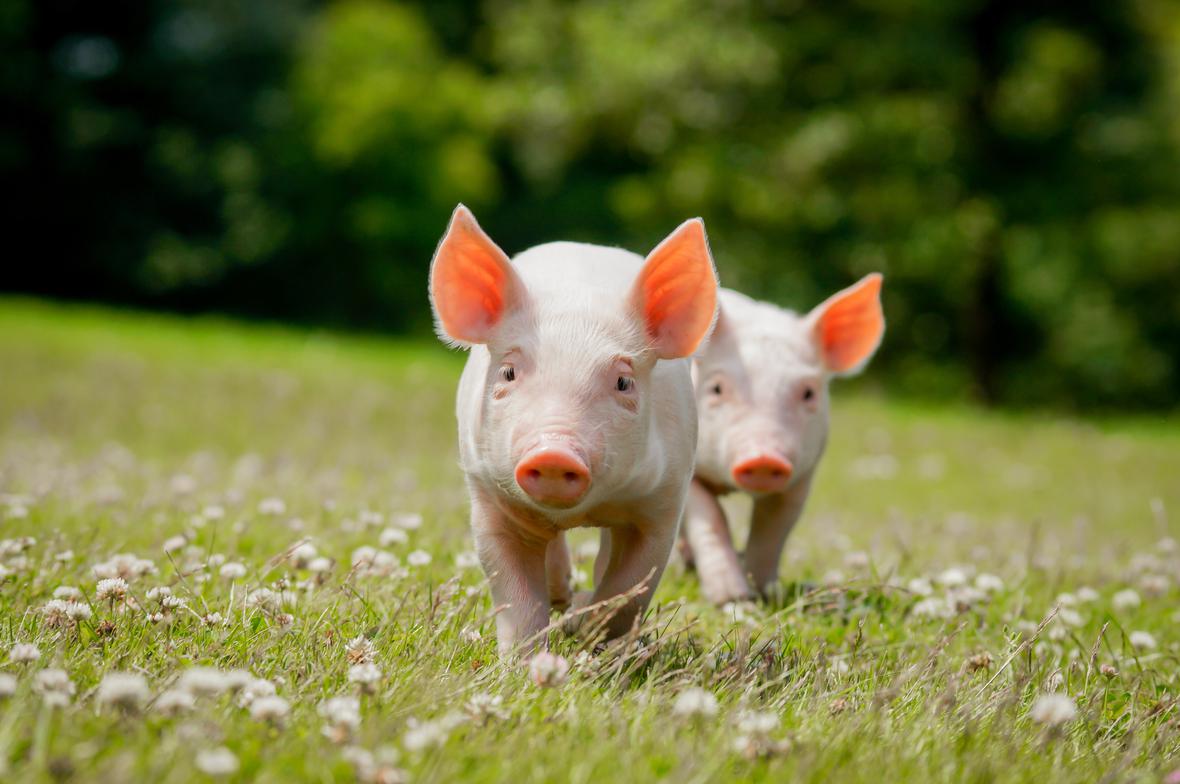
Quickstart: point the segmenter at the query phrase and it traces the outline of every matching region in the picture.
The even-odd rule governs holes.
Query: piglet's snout
[[[547,506],[565,508],[574,506],[584,497],[590,486],[591,480],[590,470],[581,456],[563,441],[543,440],[538,446],[523,456],[516,466],[515,479],[520,488],[537,503]]]
[[[747,491],[759,493],[769,493],[780,492],[786,488],[793,471],[791,463],[779,454],[765,453],[748,457],[736,463],[732,470],[734,482],[740,488]]]

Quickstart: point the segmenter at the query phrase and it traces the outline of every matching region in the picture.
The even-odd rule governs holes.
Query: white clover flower
[[[54,555],[54,561],[60,563],[68,563],[74,560],[75,556],[74,552],[69,549],[60,552]]]
[[[129,711],[138,709],[149,698],[149,692],[146,680],[143,676],[136,673],[122,672],[113,672],[107,674],[100,683],[95,697],[99,703],[117,707]]]
[[[256,700],[263,697],[274,696],[276,692],[275,684],[266,679],[258,678],[253,678],[246,685],[240,688],[240,692],[238,698],[238,704],[240,707],[247,708]]]
[[[1083,603],[1091,603],[1097,601],[1100,597],[1099,592],[1088,586],[1083,586],[1077,590],[1076,594],[1079,601]]]
[[[292,549],[290,553],[290,559],[294,567],[298,569],[305,568],[314,559],[318,557],[318,551],[316,547],[309,542],[303,542]]]
[[[372,566],[378,551],[373,547],[365,545],[357,548],[352,552],[351,559],[351,564],[353,568]]]
[[[1066,723],[1075,719],[1077,715],[1077,708],[1074,700],[1065,694],[1057,693],[1040,695],[1034,702],[1029,713],[1030,717],[1036,722],[1053,727]]]
[[[956,567],[945,569],[937,578],[938,583],[946,587],[956,587],[965,585],[967,582],[967,574],[963,569]]]
[[[286,504],[282,499],[275,497],[270,497],[259,502],[258,509],[259,514],[270,516],[278,516],[283,515],[286,511]]]
[[[73,621],[69,613],[70,608],[76,605],[72,603],[59,599],[52,599],[43,606],[40,611],[44,617],[46,626],[50,628],[54,628],[73,625]]]
[[[112,577],[99,580],[96,586],[96,598],[100,601],[116,601],[125,597],[128,590],[129,586],[126,580],[120,577]]]
[[[1111,601],[1112,607],[1116,610],[1127,610],[1139,607],[1141,603],[1141,599],[1138,593],[1133,589],[1128,588],[1118,592],[1113,596]]]
[[[1074,594],[1067,592],[1063,592],[1058,595],[1054,602],[1064,608],[1069,607],[1075,607],[1078,603],[1078,599]]]
[[[1140,578],[1139,584],[1145,593],[1153,597],[1157,597],[1167,592],[1171,586],[1171,582],[1167,576],[1156,574],[1147,574]]]
[[[931,583],[927,578],[919,577],[910,580],[906,586],[907,590],[912,593],[919,596],[930,596],[934,590]]]
[[[223,578],[231,580],[239,579],[243,577],[247,574],[247,569],[243,564],[236,562],[229,562],[222,565],[219,570],[219,574]]]
[[[0,699],[6,699],[11,697],[17,692],[18,682],[16,677],[8,673],[4,673],[0,672]]]
[[[1058,621],[1067,626],[1076,627],[1083,626],[1085,622],[1083,616],[1075,610],[1063,606],[1059,611],[1056,617]]]
[[[1133,631],[1129,636],[1129,641],[1133,648],[1140,650],[1151,650],[1157,648],[1157,643],[1153,635],[1145,631]]]
[[[911,612],[915,617],[922,618],[937,618],[946,619],[954,616],[954,610],[944,599],[937,597],[929,597],[918,602],[911,608]]]
[[[373,691],[382,677],[382,672],[375,664],[369,663],[362,663],[353,665],[349,668],[348,677],[349,682],[354,683],[358,685],[367,692]]]
[[[433,557],[427,552],[423,550],[416,550],[407,555],[407,563],[411,566],[417,567],[426,565],[430,563]]]
[[[1004,586],[1003,580],[999,577],[993,574],[987,573],[982,573],[976,576],[974,584],[976,589],[986,593],[995,593],[1003,590]]]
[[[139,558],[133,554],[121,553],[113,556],[107,561],[95,565],[93,571],[97,579],[120,578],[130,581],[148,574],[155,574],[159,571],[153,561]]]
[[[30,568],[30,562],[28,558],[22,555],[22,556],[13,557],[8,560],[7,565],[9,568],[8,574],[26,571]]]
[[[202,666],[194,666],[182,672],[176,682],[176,687],[189,692],[197,696],[215,696],[225,691],[230,687],[225,674],[217,668]]]
[[[189,712],[195,708],[195,698],[193,694],[183,688],[174,688],[165,691],[159,695],[152,705],[152,710],[167,716],[177,716]]]
[[[845,677],[851,670],[851,666],[848,661],[842,658],[832,659],[830,663],[830,669],[833,675],[837,677]]]
[[[361,722],[360,703],[356,697],[350,696],[337,696],[321,702],[316,711],[333,727],[342,728],[352,732],[358,728]]]
[[[361,664],[372,663],[375,657],[375,647],[372,642],[362,635],[358,635],[348,642],[346,648],[346,657],[350,664]]]
[[[160,603],[162,608],[166,610],[174,610],[187,607],[187,601],[181,597],[171,596],[165,596]]]
[[[560,687],[567,679],[569,671],[569,663],[564,657],[546,651],[542,651],[533,656],[529,663],[529,673],[531,680],[539,686],[553,688]]]
[[[81,621],[88,620],[92,617],[93,613],[92,608],[87,604],[76,602],[69,602],[66,612],[70,619],[76,623]]]
[[[225,518],[225,509],[219,505],[207,505],[201,511],[200,515],[208,520],[217,520]]]
[[[413,530],[420,528],[423,521],[422,515],[415,513],[400,513],[392,516],[391,521],[394,525],[404,529]]]
[[[718,711],[718,701],[712,693],[700,687],[690,687],[679,694],[673,704],[672,711],[674,715],[685,717],[714,717]]]
[[[736,724],[738,731],[748,735],[766,735],[778,728],[780,721],[778,714],[770,712],[748,710],[740,713],[736,718]]]
[[[170,588],[166,586],[157,586],[148,590],[145,595],[149,601],[160,601],[166,597],[172,596],[172,592]]]
[[[36,661],[41,657],[41,650],[35,644],[27,643],[17,643],[12,645],[9,651],[9,660],[14,663],[28,663]]]
[[[970,586],[962,586],[947,590],[947,602],[950,607],[957,612],[966,612],[976,605],[985,602],[988,597],[986,593]]]
[[[432,721],[420,722],[412,718],[408,722],[409,728],[403,736],[403,745],[408,751],[415,752],[431,746],[442,746],[453,729],[464,722],[465,718],[459,713],[449,713],[444,716]]]
[[[360,510],[358,517],[360,524],[367,527],[375,527],[382,524],[386,518],[382,513],[370,510]]]
[[[177,474],[170,480],[170,485],[172,492],[178,495],[188,495],[194,492],[197,487],[197,482],[192,476],[185,474]]]
[[[42,696],[47,705],[51,707],[63,707],[68,706],[76,690],[75,685],[64,670],[53,668],[48,668],[38,672],[34,678],[34,690]]]
[[[202,772],[212,777],[220,777],[232,775],[238,771],[239,767],[238,759],[228,748],[222,747],[204,750],[197,753],[195,760],[196,767]]]
[[[853,551],[846,554],[843,559],[845,567],[857,571],[862,571],[869,568],[871,561],[868,553],[861,551]]]
[[[331,571],[333,564],[332,560],[326,557],[317,557],[308,562],[307,569],[312,572],[318,574],[326,573]]]
[[[378,769],[374,755],[366,749],[358,746],[347,746],[341,750],[341,756],[353,770],[354,777],[360,782],[377,782]],[[399,781],[397,778],[390,781]]]
[[[207,614],[202,617],[202,622],[207,626],[213,627],[223,625],[225,622],[223,616],[218,612],[214,611]]]
[[[353,551],[351,561],[353,570],[360,576],[392,577],[399,578],[405,575],[404,570],[400,568],[400,561],[394,554],[367,546],[363,546]]]
[[[379,543],[381,547],[387,547],[408,542],[408,535],[404,529],[391,527],[384,530],[379,537]]]
[[[276,695],[256,697],[249,705],[249,711],[251,718],[257,721],[263,721],[273,723],[281,722],[290,713],[290,705],[288,701]]]
[[[26,536],[12,539],[8,539],[0,540],[0,557],[10,557],[24,552],[32,547],[36,544],[36,538]]]
[[[464,709],[470,718],[482,724],[491,719],[502,719],[507,718],[507,714],[502,708],[503,699],[501,695],[493,695],[487,692],[479,692],[471,696],[465,704]]]
[[[72,586],[60,586],[53,591],[53,598],[71,602],[82,600],[83,595],[82,591],[76,587]]]
[[[249,593],[246,600],[248,605],[272,612],[280,610],[282,606],[282,596],[277,592],[267,588],[257,588]]]
[[[226,689],[232,692],[238,692],[244,689],[252,683],[255,679],[252,673],[245,669],[235,668],[223,672],[222,675],[225,681]]]
[[[838,569],[831,569],[824,573],[821,578],[821,582],[827,586],[836,586],[846,582],[846,577],[842,571]]]
[[[188,543],[187,539],[182,535],[178,535],[169,538],[164,542],[162,548],[165,553],[171,553],[183,549]]]

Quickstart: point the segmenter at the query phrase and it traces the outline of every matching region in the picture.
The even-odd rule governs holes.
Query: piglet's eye
[[[616,383],[616,387],[617,391],[625,393],[632,391],[635,386],[635,379],[629,376],[618,376]]]
[[[805,401],[809,401],[813,400],[815,396],[815,392],[813,388],[809,386],[804,387],[802,394],[802,399]]]
[[[723,390],[721,382],[715,382],[709,389],[710,393],[717,396],[721,395]]]
[[[502,381],[507,382],[515,382],[516,374],[515,368],[511,365],[503,365],[499,371],[499,376]]]

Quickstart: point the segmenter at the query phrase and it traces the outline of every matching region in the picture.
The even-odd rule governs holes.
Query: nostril
[[[542,475],[539,469],[534,468],[528,470],[528,477],[534,480],[539,480]]]
[[[564,473],[564,479],[568,482],[575,482],[580,479],[579,475],[572,471],[568,471]]]

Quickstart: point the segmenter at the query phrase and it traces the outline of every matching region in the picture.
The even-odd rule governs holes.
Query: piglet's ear
[[[880,298],[883,276],[878,273],[871,273],[854,285],[835,294],[811,311],[807,319],[812,322],[815,339],[820,349],[825,367],[834,374],[849,375],[860,371],[878,348],[884,334],[885,324]]]
[[[708,334],[715,318],[718,283],[702,219],[696,218],[685,222],[656,247],[648,256],[631,292],[632,304],[643,323],[649,340],[658,357],[668,359],[690,356]]]
[[[505,253],[482,231],[471,211],[461,204],[455,209],[448,228],[435,253],[430,270],[430,295],[438,331],[443,338],[459,345],[483,344],[487,342],[495,328],[509,311],[520,305],[524,295],[524,287]]]

